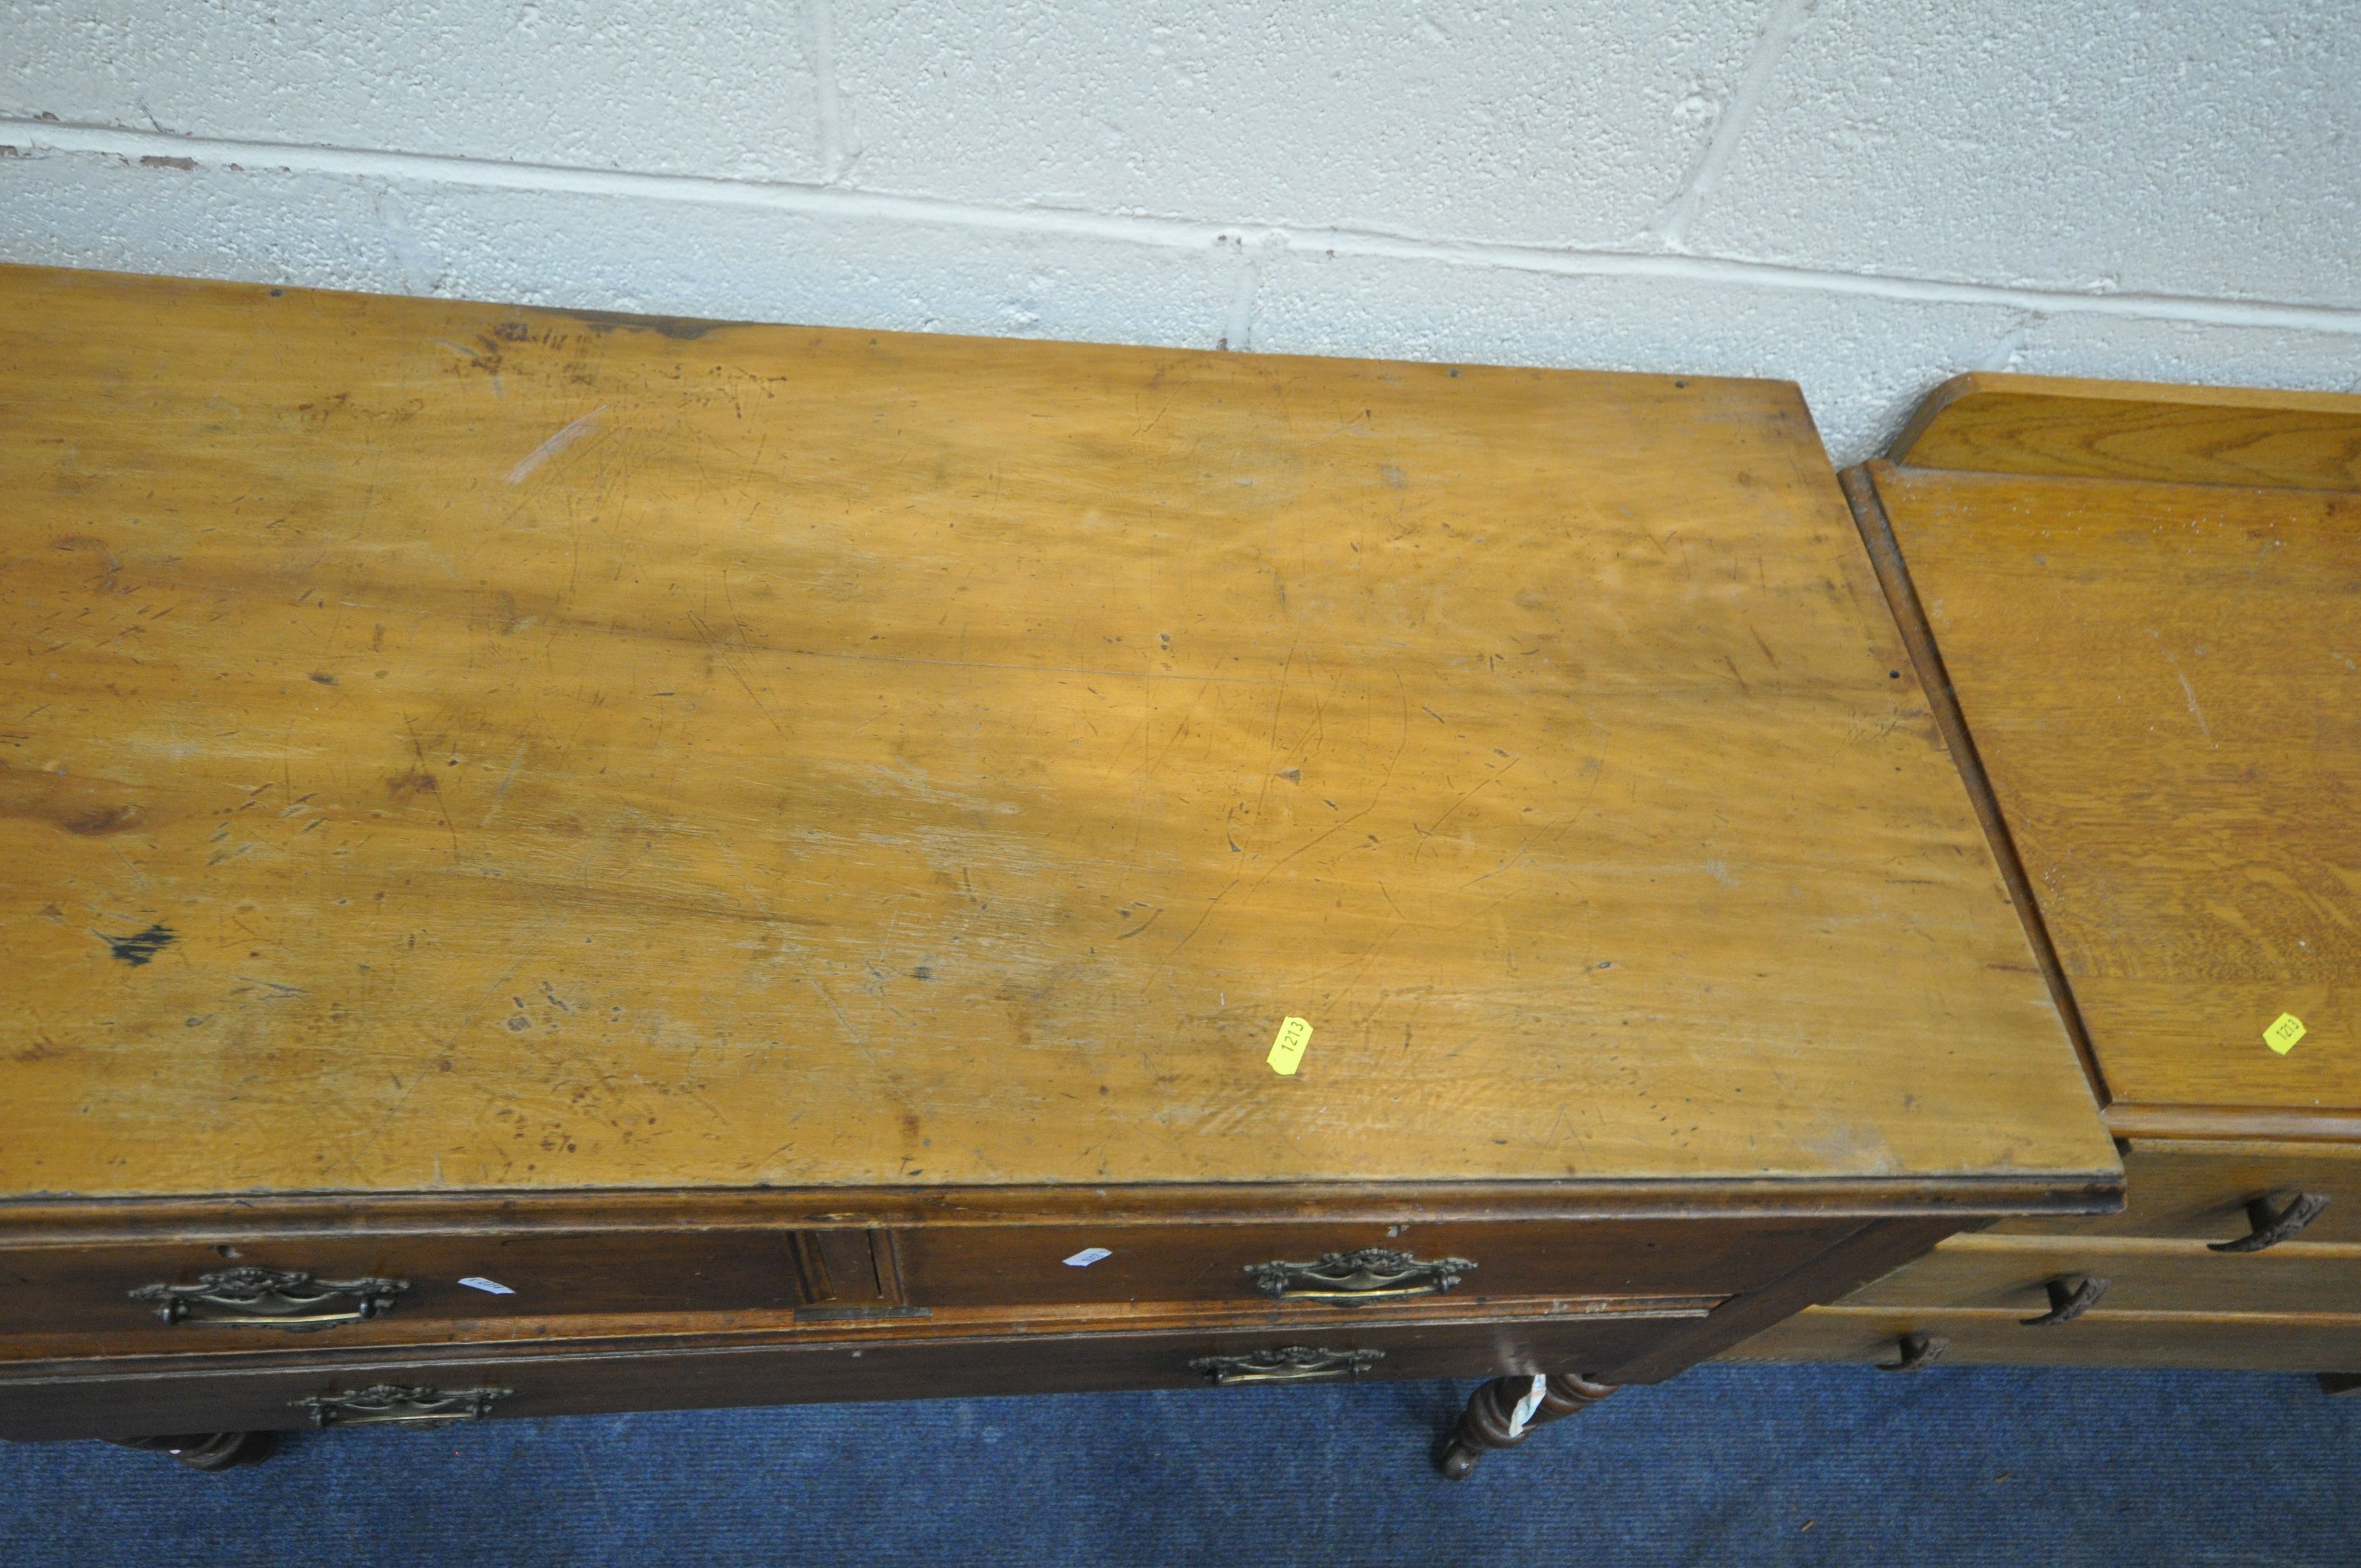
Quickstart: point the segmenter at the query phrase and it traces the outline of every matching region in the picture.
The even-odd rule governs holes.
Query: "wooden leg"
[[[1534,1427],[1581,1411],[1615,1391],[1615,1386],[1594,1382],[1576,1376],[1551,1375],[1543,1381],[1540,1398],[1520,1425],[1517,1411],[1531,1399],[1536,1379],[1529,1376],[1499,1377],[1487,1382],[1474,1393],[1455,1429],[1443,1440],[1434,1455],[1437,1466],[1447,1479],[1463,1479],[1486,1451],[1510,1447],[1522,1442]]]
[[[213,1473],[262,1461],[275,1450],[279,1434],[269,1431],[237,1431],[105,1440],[123,1447],[168,1453],[190,1468]]]

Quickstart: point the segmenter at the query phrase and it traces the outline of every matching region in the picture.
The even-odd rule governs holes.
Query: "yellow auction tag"
[[[1276,1073],[1285,1076],[1295,1075],[1312,1032],[1312,1025],[1302,1018],[1290,1016],[1284,1019],[1268,1058],[1268,1064]]]
[[[2306,1026],[2292,1014],[2284,1013],[2263,1031],[2263,1037],[2267,1045],[2277,1054],[2286,1055],[2307,1033]]]

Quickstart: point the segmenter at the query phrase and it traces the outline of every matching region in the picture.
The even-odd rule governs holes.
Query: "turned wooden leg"
[[[1486,1383],[1475,1392],[1455,1430],[1438,1446],[1434,1461],[1445,1478],[1463,1479],[1487,1450],[1508,1448],[1522,1442],[1534,1427],[1582,1411],[1615,1391],[1615,1386],[1594,1382],[1576,1376],[1552,1375],[1540,1381],[1540,1398],[1533,1398],[1537,1380],[1530,1376],[1498,1377]]]
[[[269,1430],[105,1440],[130,1448],[168,1453],[190,1468],[213,1473],[262,1461],[275,1450],[279,1435]]]

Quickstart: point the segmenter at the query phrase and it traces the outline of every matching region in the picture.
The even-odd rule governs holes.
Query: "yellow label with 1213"
[[[1311,1025],[1302,1018],[1290,1016],[1284,1019],[1268,1058],[1268,1064],[1276,1073],[1285,1076],[1295,1075],[1312,1032]]]

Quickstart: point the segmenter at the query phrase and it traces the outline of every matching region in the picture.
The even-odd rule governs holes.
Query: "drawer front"
[[[1850,1362],[1893,1366],[1902,1356],[1905,1339],[1916,1335],[1941,1346],[1927,1365],[2003,1365],[2252,1370],[2308,1373],[2361,1371],[2361,1316],[2338,1317],[2092,1312],[2070,1322],[2035,1331],[2019,1329],[2011,1313],[1848,1307],[1810,1309],[1725,1353],[1721,1360],[1763,1362]]]
[[[915,1227],[897,1234],[908,1299],[928,1306],[1316,1299],[1344,1307],[1446,1293],[1467,1299],[1565,1296],[1726,1296],[1758,1288],[1788,1272],[1858,1229],[1859,1222],[1687,1219],[1609,1222],[1494,1222],[1398,1225],[1380,1223]],[[1344,1266],[1320,1266],[1331,1255],[1345,1258]]]
[[[2251,1233],[2247,1204],[2257,1200],[2280,1200],[2301,1191],[2326,1196],[2330,1203],[2300,1234],[2305,1241],[2361,1244],[2361,1148],[2332,1144],[2280,1144],[2138,1140],[2124,1157],[2126,1205],[2119,1214],[2015,1220],[1993,1227],[1997,1233],[2029,1234],[2067,1234],[2169,1237],[2225,1242]]]
[[[785,1309],[824,1302],[855,1306],[898,1301],[890,1243],[882,1233],[771,1230],[317,1237],[280,1242],[177,1243],[98,1247],[15,1248],[0,1252],[0,1333],[148,1331],[174,1342],[325,1332],[364,1320],[425,1322],[575,1314]]]
[[[438,1422],[653,1409],[1161,1387],[1212,1387],[1216,1357],[1253,1374],[1260,1364],[1281,1381],[1322,1382],[1360,1377],[1466,1377],[1592,1370],[1632,1360],[1695,1324],[1679,1321],[1535,1319],[1487,1323],[1389,1325],[1342,1315],[1311,1329],[1036,1335],[900,1343],[888,1339],[740,1346],[436,1357],[338,1356],[335,1365],[236,1371],[193,1369],[182,1359],[164,1372],[27,1369],[0,1380],[0,1436],[22,1439],[110,1437],[384,1422],[426,1428]]]
[[[2110,1312],[2281,1313],[2361,1313],[2361,1247],[2291,1242],[2262,1253],[2217,1255],[2200,1243],[2106,1238],[2038,1240],[1989,1235],[1952,1238],[1925,1256],[1845,1298],[1845,1306],[1894,1306],[2001,1310],[2030,1316],[2049,1310],[2048,1282],[2101,1278],[2109,1282],[2085,1314],[2097,1317]],[[2051,1324],[2025,1332],[2048,1332],[2062,1325]]]

